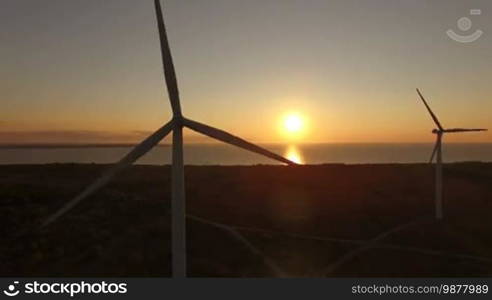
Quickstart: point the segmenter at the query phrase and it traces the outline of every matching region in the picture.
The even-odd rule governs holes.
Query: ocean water
[[[301,144],[297,145],[263,144],[262,146],[286,157],[296,162],[306,164],[339,163],[353,164],[370,163],[416,163],[428,161],[433,147],[433,144]],[[133,148],[129,146],[119,146],[116,147],[0,147],[0,164],[35,164],[58,163],[112,163],[117,161]],[[184,148],[185,163],[195,165],[236,165],[277,164],[272,160],[261,156],[235,147],[223,144],[187,144]],[[444,162],[475,161],[492,162],[492,143],[488,144],[445,144],[443,150]],[[167,144],[157,147],[138,160],[137,164],[151,164],[156,165],[169,164],[171,160],[171,148]]]

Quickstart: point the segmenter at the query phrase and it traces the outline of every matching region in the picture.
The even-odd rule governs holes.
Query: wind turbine
[[[166,32],[160,1],[154,0],[157,20],[165,79],[173,114],[172,120],[164,125],[144,140],[117,163],[106,171],[103,175],[43,222],[41,228],[48,226],[80,202],[108,183],[115,174],[136,161],[154,147],[172,131],[173,135],[172,146],[172,199],[171,203],[172,211],[172,263],[173,277],[178,278],[186,277],[186,228],[184,174],[182,128],[186,127],[192,130],[218,140],[290,165],[296,165],[292,161],[224,131],[198,122],[184,117],[181,110],[178,86],[173,62]]]
[[[445,133],[477,132],[482,131],[487,131],[487,129],[470,129],[458,128],[446,129],[442,126],[437,117],[433,112],[423,96],[419,89],[416,90],[420,98],[426,107],[433,120],[437,127],[437,128],[432,130],[432,134],[436,134],[436,143],[432,152],[430,160],[430,164],[434,161],[434,157],[436,157],[435,178],[435,211],[436,219],[441,220],[443,217],[443,211],[442,188],[442,140]]]

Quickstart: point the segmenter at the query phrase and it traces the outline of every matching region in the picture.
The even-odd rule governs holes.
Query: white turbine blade
[[[181,110],[180,103],[178,86],[172,57],[167,35],[164,21],[161,7],[160,0],[155,0],[155,7],[158,26],[160,40],[162,60],[164,69],[164,73],[168,92],[170,101],[174,116],[181,116]]]
[[[435,123],[438,127],[440,130],[444,130],[438,119],[431,109],[421,93],[419,89],[417,89],[417,92],[422,101],[426,107],[431,116]]]
[[[115,165],[111,167],[98,179],[81,192],[81,193],[67,203],[60,209],[48,218],[41,224],[41,228],[45,227],[52,223],[71,209],[83,200],[98,190],[110,181],[110,180],[115,174],[133,163],[159,143],[173,128],[173,123],[169,122],[159,129],[138,145]]]
[[[255,145],[240,138],[230,134],[222,130],[214,128],[210,126],[191,120],[185,118],[183,121],[185,126],[195,131],[213,138],[221,141],[244,149],[252,152],[257,153],[275,160],[291,165],[295,165],[295,163],[281,156]]]
[[[432,153],[429,163],[432,163],[437,152],[439,145],[439,141],[437,140],[434,148],[432,152]]]
[[[458,128],[455,128],[451,129],[447,129],[443,131],[449,133],[466,132],[478,132],[489,131],[486,129],[470,129]]]

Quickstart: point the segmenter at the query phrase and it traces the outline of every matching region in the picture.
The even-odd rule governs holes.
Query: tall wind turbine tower
[[[445,133],[477,132],[482,131],[487,131],[487,129],[468,129],[460,128],[444,129],[437,117],[433,112],[425,99],[421,93],[419,89],[417,89],[417,93],[427,109],[437,128],[432,130],[432,134],[436,134],[436,142],[430,159],[430,163],[434,162],[434,157],[436,157],[435,175],[435,213],[436,219],[441,220],[443,217],[442,176],[442,143],[443,137]]]

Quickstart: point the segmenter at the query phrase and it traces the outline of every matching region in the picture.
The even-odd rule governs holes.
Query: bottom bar
[[[199,299],[252,299],[258,297],[276,299],[298,299],[302,298],[311,299],[315,298],[324,299],[337,298],[350,299],[371,298],[383,296],[400,297],[410,296],[426,299],[430,299],[438,296],[455,295],[476,297],[488,295],[492,278],[351,278],[315,279],[186,279],[151,278],[1,278],[0,282],[3,292],[3,297],[14,297],[18,299],[104,299],[108,298],[127,299],[137,299],[137,297],[146,297],[143,299],[163,299],[176,296]]]

